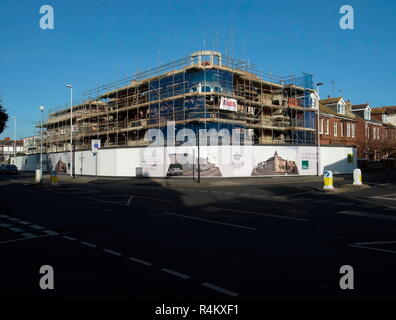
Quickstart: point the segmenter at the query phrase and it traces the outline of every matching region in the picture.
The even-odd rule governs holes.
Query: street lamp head
[[[325,83],[320,82],[316,84],[316,86],[320,86],[324,84]]]
[[[67,84],[66,87],[71,88],[73,87],[71,84]]]
[[[39,109],[42,113],[44,110],[44,106],[40,106]]]

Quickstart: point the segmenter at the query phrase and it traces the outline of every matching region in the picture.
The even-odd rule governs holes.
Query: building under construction
[[[279,77],[257,71],[253,65],[241,60],[222,55],[215,51],[199,51],[189,56],[144,72],[137,73],[130,77],[85,92],[81,103],[72,107],[72,127],[70,107],[51,111],[45,124],[47,152],[53,152],[70,150],[70,131],[73,127],[73,142],[77,150],[90,149],[92,139],[100,139],[103,147],[145,146],[150,142],[144,140],[144,133],[151,128],[158,128],[166,132],[167,121],[174,121],[177,130],[182,128],[215,130],[240,128],[247,129],[255,144],[304,144],[311,145],[315,143],[315,115],[317,97],[313,87],[312,75],[305,73],[301,76]]]

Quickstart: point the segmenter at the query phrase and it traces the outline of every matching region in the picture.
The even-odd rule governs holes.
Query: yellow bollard
[[[324,184],[323,189],[329,190],[334,189],[333,182],[333,176],[332,171],[328,170],[324,172]]]
[[[58,183],[58,177],[56,169],[55,171],[54,169],[51,173],[50,181],[51,185],[57,185]]]

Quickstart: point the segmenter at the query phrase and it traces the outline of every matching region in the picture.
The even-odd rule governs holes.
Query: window
[[[349,123],[347,123],[347,135],[345,136],[350,137],[351,135],[351,124]]]
[[[337,113],[341,114],[345,114],[345,107],[342,103],[338,103],[337,106]]]
[[[367,120],[371,120],[371,113],[369,108],[365,108],[364,113],[364,119]]]
[[[340,136],[343,137],[344,135],[343,128],[343,124],[341,121],[340,126]]]
[[[337,137],[338,134],[337,129],[338,129],[337,126],[337,122],[334,122],[333,127],[333,131],[334,137]]]
[[[320,123],[319,132],[320,134],[324,134],[323,133],[324,119],[322,119],[324,118],[320,119]]]
[[[388,123],[388,116],[385,114],[383,114],[382,117],[382,122],[384,123]]]
[[[327,134],[328,136],[329,132],[329,121],[330,120],[326,119],[326,130],[325,134]]]
[[[373,127],[372,130],[372,139],[376,139],[376,130],[374,129],[377,129]]]
[[[355,136],[355,124],[351,124],[351,135],[353,139]]]

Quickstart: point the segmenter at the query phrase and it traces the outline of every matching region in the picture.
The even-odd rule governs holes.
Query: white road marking
[[[0,225],[1,227],[8,228],[12,226],[11,224],[3,223],[1,224]]]
[[[45,228],[39,225],[30,225],[30,227],[37,230],[41,230]]]
[[[84,197],[87,199],[101,202],[114,204],[119,205],[125,206],[125,204],[123,201],[122,203],[119,201],[113,201],[101,199],[96,198],[92,197]]]
[[[8,218],[10,216],[6,215],[0,215],[0,217],[4,218]]]
[[[108,249],[102,249],[102,251],[106,252],[113,255],[120,256],[124,254]]]
[[[9,228],[10,231],[11,229],[11,231],[19,233],[24,232],[24,230],[16,227],[12,227],[14,228]]]
[[[23,225],[30,225],[31,223],[32,222],[24,221],[19,221],[18,223],[22,224]]]
[[[137,195],[134,195],[134,197],[139,198],[151,200],[160,201],[171,203],[175,202],[172,200],[157,198],[150,197]]]
[[[360,248],[374,251],[386,252],[387,253],[392,253],[396,254],[396,251],[394,250],[381,249],[379,248],[371,247],[356,245],[350,245],[350,247]]]
[[[129,206],[133,198],[133,195],[131,195],[127,202],[126,206]]]
[[[389,183],[386,183],[382,184],[376,185],[376,187],[381,187],[386,186],[391,184]]]
[[[43,232],[49,235],[58,235],[60,234],[52,230],[44,230]]]
[[[27,238],[37,238],[37,236],[33,235],[35,234],[29,233],[22,233],[23,236]]]
[[[129,260],[135,262],[148,266],[152,266],[153,264],[149,262],[139,259],[131,257],[129,257]]]
[[[255,197],[264,198],[268,198],[268,196],[265,196],[256,194]]]
[[[78,239],[67,236],[64,236],[62,237],[68,240],[75,241]]]
[[[7,220],[14,221],[18,221],[21,219],[15,218],[10,218]]]
[[[252,215],[265,216],[284,219],[290,220],[307,222],[309,221],[308,219],[300,218],[296,218],[292,217],[269,214],[251,211],[242,210],[225,208],[219,207],[214,207],[225,211],[230,211],[240,213],[248,214]]]
[[[239,195],[244,196],[251,196],[248,194],[244,194],[240,193]]]
[[[374,242],[364,242],[354,243],[354,245],[370,245],[387,244],[395,244],[396,242],[396,241],[376,241]]]
[[[396,194],[387,194],[389,195],[375,196],[369,197],[373,199],[389,200],[396,201]]]
[[[82,240],[81,244],[87,246],[94,248],[97,248],[97,245],[87,242],[83,241]]]
[[[312,191],[314,190],[310,190],[302,192],[292,194],[288,194],[286,195],[287,197],[292,196],[300,195],[310,193],[314,192]]]
[[[235,292],[228,290],[212,284],[210,283],[204,282],[206,283],[202,283],[202,286],[209,288],[224,294],[234,297],[238,296],[239,294]]]
[[[340,201],[342,202],[334,202],[333,205],[340,206],[347,206],[352,205],[355,203],[349,202],[344,202]]]
[[[382,214],[369,213],[353,211],[340,211],[339,214],[343,214],[357,216],[361,216],[365,217],[381,219],[388,220],[396,220],[396,216],[390,216]]]
[[[174,213],[170,212],[163,212],[163,214],[181,217],[199,221],[207,222],[210,223],[223,225],[233,227],[249,230],[255,231],[259,230],[256,228],[239,225],[221,222],[213,220],[206,219],[188,216]]]
[[[29,240],[33,239],[44,238],[51,237],[47,235],[40,236],[36,236],[29,233],[25,233],[21,235],[23,235],[26,237],[22,238],[21,238],[10,240],[0,242],[0,244],[3,244],[16,242]],[[29,236],[26,236],[27,235]]]
[[[160,270],[162,271],[178,277],[183,279],[187,279],[191,278],[190,276],[170,269],[169,269],[164,268]]]

